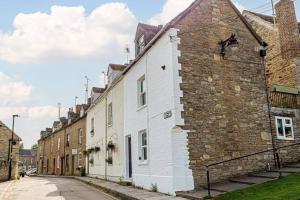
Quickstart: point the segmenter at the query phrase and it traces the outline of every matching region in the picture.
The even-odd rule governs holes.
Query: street
[[[52,178],[30,177],[25,177],[18,181],[14,181],[5,183],[0,183],[0,200],[116,200],[116,198],[104,193],[103,192],[81,182],[76,180],[65,178]]]

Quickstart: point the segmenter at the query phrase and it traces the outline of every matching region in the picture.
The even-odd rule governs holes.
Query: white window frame
[[[138,40],[139,53],[143,51],[145,47],[145,37],[143,34]]]
[[[91,118],[91,132],[90,133],[93,138],[94,135],[94,131],[95,133],[94,126],[95,122],[94,118]]]
[[[78,144],[81,145],[82,145],[83,139],[83,130],[84,129],[80,128],[78,130]]]
[[[146,106],[147,104],[147,97],[146,82],[145,75],[144,75],[140,77],[137,82],[137,98],[138,108],[141,108]],[[144,98],[144,103],[142,102],[142,98]]]
[[[77,167],[81,167],[80,163],[82,159],[82,153],[80,153],[82,152],[78,153],[77,157],[78,155],[77,162]]]
[[[108,126],[112,126],[113,122],[113,106],[112,102],[108,104],[107,109],[108,109],[107,112],[107,116],[108,114],[107,119],[107,124]]]
[[[70,147],[70,143],[71,137],[70,139],[70,134],[67,134],[67,142]]]
[[[60,162],[60,158],[61,157],[57,156],[57,166],[58,170],[60,167],[60,164],[59,166]]]
[[[138,156],[139,164],[148,164],[149,158],[149,143],[147,130],[145,129],[146,130],[142,130],[138,132]],[[142,144],[143,134],[146,134],[146,143],[148,144],[144,145]],[[145,159],[143,152],[144,152],[144,149],[146,149],[147,158]]]
[[[58,150],[60,150],[60,138],[58,138]]]
[[[295,140],[294,135],[293,125],[293,121],[292,118],[288,117],[283,117],[277,116],[275,117],[276,131],[277,135],[277,139],[282,140]],[[278,128],[279,128],[277,120],[280,119],[282,120],[283,132],[283,136],[279,135],[279,133]],[[286,137],[285,128],[285,127],[289,127],[291,128],[292,138]],[[286,125],[285,120],[290,120],[291,124],[287,124]]]

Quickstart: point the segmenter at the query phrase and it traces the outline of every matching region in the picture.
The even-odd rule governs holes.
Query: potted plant
[[[89,163],[93,165],[94,163],[94,159],[92,158],[90,158]]]
[[[84,155],[87,155],[88,153],[87,149],[86,151],[85,149],[83,152]]]
[[[99,152],[100,151],[100,147],[97,146],[94,148],[95,152]]]
[[[86,167],[81,167],[80,170],[80,176],[84,177],[85,175],[86,177],[85,168]]]
[[[106,160],[106,161],[108,164],[112,164],[113,162],[112,157],[108,157]]]
[[[108,150],[109,149],[113,149],[111,150],[115,149],[115,143],[114,145],[112,141],[109,141],[107,145]]]

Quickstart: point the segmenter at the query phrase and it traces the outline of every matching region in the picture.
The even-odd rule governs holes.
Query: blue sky
[[[45,42],[41,35],[35,35],[23,44],[21,44],[29,29],[34,29],[42,23],[46,27],[37,31],[48,34],[47,29],[47,23],[52,24],[60,21],[59,16],[65,17],[69,12],[77,16],[81,16],[82,20],[86,20],[97,7],[116,1],[104,0],[12,0],[8,1],[0,1],[0,46],[8,45],[5,50],[0,49],[0,84],[10,83],[9,88],[16,91],[3,94],[15,94],[9,96],[10,100],[3,100],[6,96],[0,97],[0,119],[11,127],[11,115],[17,112],[21,114],[21,118],[17,120],[16,131],[22,137],[26,147],[30,147],[39,137],[39,131],[47,126],[51,126],[51,122],[57,117],[56,108],[57,102],[61,102],[64,108],[72,107],[74,103],[74,97],[78,96],[81,103],[84,99],[84,76],[87,75],[92,80],[90,85],[97,86],[101,85],[101,72],[105,70],[108,63],[126,63],[126,56],[123,47],[130,42],[137,21],[150,22],[164,22],[164,11],[168,13],[170,6],[164,10],[167,0],[118,0],[129,7],[127,8],[117,5],[118,12],[114,13],[114,4],[104,9],[107,13],[104,17],[98,12],[93,12],[101,21],[100,25],[93,19],[88,19],[88,25],[94,25],[99,28],[103,22],[108,34],[102,34],[103,30],[99,31],[99,37],[89,28],[92,41],[82,44],[82,49],[95,42],[107,39],[107,42],[96,44],[103,50],[87,49],[77,53],[76,50],[81,51],[81,45],[76,44],[66,36],[60,38],[61,32],[52,37],[51,32],[46,39],[51,41],[53,48],[45,50],[45,46],[39,46],[40,41]],[[236,0],[235,2],[248,9],[270,2],[267,0]],[[51,9],[53,5],[68,7],[81,6],[81,9],[71,11],[56,9],[58,14],[49,18],[42,14],[51,14]],[[114,35],[117,28],[105,23],[108,18],[114,20],[109,20],[114,26],[117,22],[122,24],[119,37]],[[13,26],[16,16],[19,16],[15,25],[19,28],[18,37],[11,36],[17,27]],[[64,31],[64,27],[57,27],[61,24],[55,24],[50,31]],[[271,8],[270,5],[256,11],[265,11]],[[299,2],[296,2],[298,16],[300,16]],[[67,18],[64,23],[72,23],[72,18]],[[9,37],[1,44],[1,36]],[[123,11],[125,15],[115,16]],[[64,48],[69,48],[65,55]],[[113,42],[118,39],[117,45]],[[51,57],[47,54],[56,54]],[[1,73],[4,81],[1,82]],[[57,45],[55,36],[58,38]],[[28,14],[39,13],[35,15]],[[111,34],[113,35],[106,39]]]

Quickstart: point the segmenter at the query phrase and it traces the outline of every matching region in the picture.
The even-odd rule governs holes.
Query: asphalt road
[[[73,179],[61,178],[52,178],[30,177],[25,177],[18,181],[13,181],[4,183],[0,183],[0,200],[117,200],[117,198],[108,195],[99,190],[96,189],[79,181]]]

